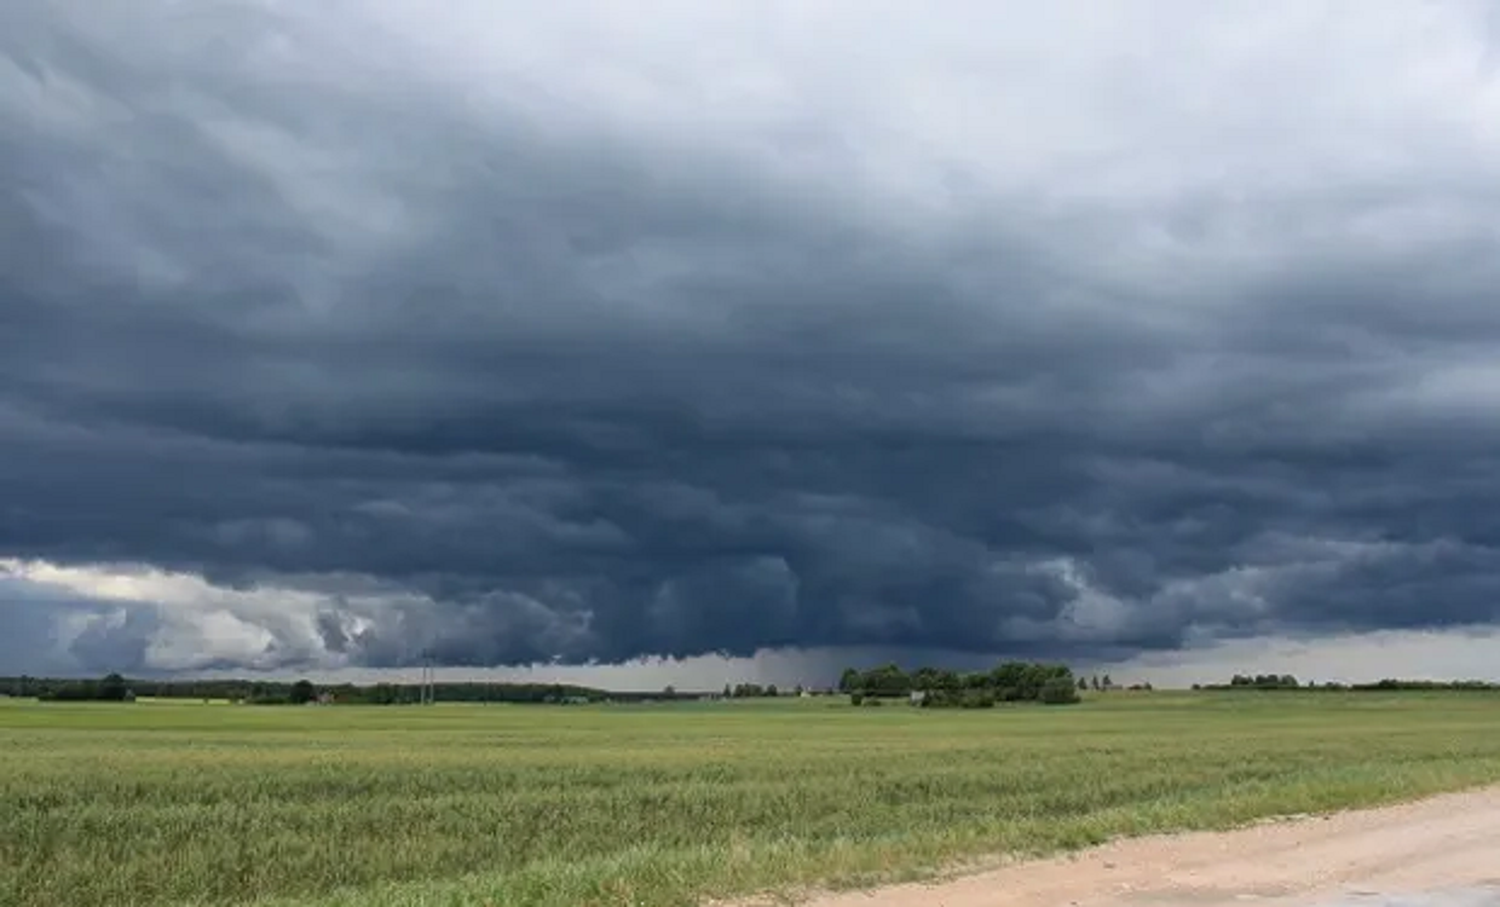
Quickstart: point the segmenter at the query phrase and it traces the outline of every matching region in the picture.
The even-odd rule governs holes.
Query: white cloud
[[[343,600],[334,596],[273,585],[242,589],[223,588],[195,575],[145,567],[63,566],[37,560],[0,559],[0,579],[16,580],[69,596],[55,605],[55,645],[66,652],[84,637],[117,638],[121,647],[142,646],[141,668],[157,671],[191,671],[225,663],[240,664],[251,670],[273,669],[293,660],[328,668],[341,666],[345,656],[328,650],[317,630],[318,615]],[[133,614],[150,618],[140,629],[129,633],[128,617]],[[375,601],[360,602],[374,608]]]

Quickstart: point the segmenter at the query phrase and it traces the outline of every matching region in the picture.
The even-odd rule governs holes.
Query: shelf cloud
[[[926,650],[1109,662],[1253,639],[1481,628],[1500,620],[1500,24],[1493,3],[946,4],[935,10],[890,3],[269,3],[15,4],[0,9],[0,486],[0,659],[31,670],[184,671],[402,667],[428,654],[449,666],[581,665],[789,650]]]

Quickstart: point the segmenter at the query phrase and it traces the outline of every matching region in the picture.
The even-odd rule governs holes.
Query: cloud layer
[[[919,648],[1109,660],[1238,638],[1488,625],[1500,613],[1500,18],[1493,4],[949,4],[936,15],[896,3],[531,5],[259,2],[188,6],[15,5],[0,10],[0,597],[15,653],[53,651],[58,665],[166,670],[407,665],[426,650],[450,665],[605,662],[793,648]]]

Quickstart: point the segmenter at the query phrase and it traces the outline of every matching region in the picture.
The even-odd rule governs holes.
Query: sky
[[[1042,658],[1180,683],[1290,667],[1322,679],[1500,674],[1500,145],[1500,2],[875,2],[271,2],[101,4],[64,0],[0,8],[0,673],[405,676],[428,654],[451,676],[555,676],[629,686],[766,678],[822,684],[849,662]]]

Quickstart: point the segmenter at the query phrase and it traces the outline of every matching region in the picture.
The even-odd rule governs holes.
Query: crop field
[[[1122,834],[1235,825],[1254,818],[1374,803],[1500,780],[1500,698],[1490,694],[1158,694],[1106,694],[1077,706],[958,711],[851,707],[841,700],[614,706],[257,707],[224,705],[0,703],[0,904],[16,907],[249,904],[295,907],[430,905],[672,905],[756,891],[909,877],[960,861],[1084,846]]]

